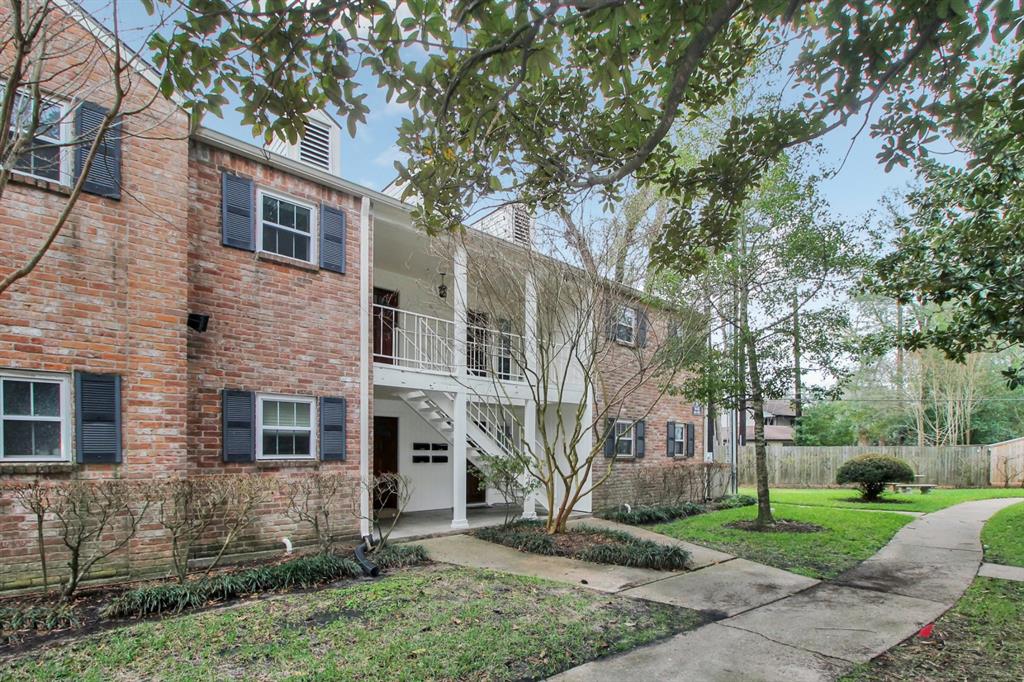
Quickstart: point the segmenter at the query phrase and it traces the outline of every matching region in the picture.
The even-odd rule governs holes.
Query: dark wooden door
[[[480,485],[481,475],[476,466],[471,462],[467,462],[466,500],[469,504],[486,502],[486,489],[482,489]]]
[[[374,416],[373,463],[374,476],[379,477],[384,474],[398,474],[398,418]],[[395,508],[397,504],[394,494],[384,493],[374,500],[375,508]]]
[[[374,291],[373,340],[374,362],[385,364],[395,364],[395,346],[394,339],[395,335],[396,311],[377,306],[384,306],[397,309],[399,304],[399,296],[398,292],[375,287]]]

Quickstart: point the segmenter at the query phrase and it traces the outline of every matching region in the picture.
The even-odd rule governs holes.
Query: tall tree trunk
[[[756,524],[762,527],[775,524],[771,509],[768,479],[766,444],[764,429],[764,401],[759,368],[756,340],[750,332],[748,290],[745,282],[740,284],[740,334],[746,353],[751,402],[754,422],[754,434],[757,500],[758,510]]]
[[[801,353],[802,355],[800,328],[800,318],[798,294],[794,287],[792,304],[793,326],[792,332],[793,342],[794,380],[794,398],[793,403],[794,413],[794,417],[797,423],[802,416],[802,376]]]

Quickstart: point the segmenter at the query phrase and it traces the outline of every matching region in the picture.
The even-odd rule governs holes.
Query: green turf
[[[991,518],[983,528],[982,541],[985,546],[985,560],[992,563],[1015,566],[1024,567],[1024,502],[1004,509]]]
[[[860,502],[858,492],[851,488],[819,489],[783,489],[771,489],[770,496],[773,503],[779,503],[859,509],[874,509],[878,510],[932,512],[960,503],[975,500],[1011,497],[1024,497],[1024,489],[1017,488],[1005,489],[984,488],[978,489],[936,489],[927,494],[916,492],[904,494],[885,493],[880,501],[870,503]],[[741,488],[740,493],[757,495],[753,488]]]
[[[957,605],[938,620],[931,639],[912,638],[871,662],[860,666],[843,678],[843,682],[895,682],[927,680],[933,682],[960,682],[966,680],[1019,682],[1024,676],[1024,583],[984,578],[977,578]]]
[[[544,581],[490,572],[436,566],[409,570],[374,582],[361,582],[345,587],[246,603],[239,606],[137,624],[66,643],[57,643],[0,664],[1,680],[39,679],[110,680],[145,679],[176,680],[241,679],[408,680],[512,680],[542,678],[593,658],[629,649],[698,626],[702,619],[696,611],[575,588]]]
[[[815,533],[767,533],[724,527],[728,522],[756,518],[756,506],[710,513],[656,526],[654,531],[716,549],[754,561],[815,578],[832,578],[873,555],[904,525],[914,519],[908,515],[821,508],[809,508],[778,504],[774,505],[775,517],[814,524],[826,529]]]

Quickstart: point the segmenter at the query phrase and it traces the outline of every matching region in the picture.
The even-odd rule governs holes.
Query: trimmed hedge
[[[864,500],[877,500],[884,490],[886,483],[912,483],[915,479],[913,469],[904,461],[890,456],[878,454],[866,454],[848,460],[838,469],[836,480],[839,485],[855,483],[860,491]]]
[[[735,495],[730,495],[720,498],[713,503],[714,509],[733,509],[757,504],[757,499],[749,495],[737,494]]]
[[[690,553],[680,547],[662,544],[637,538],[625,532],[582,525],[568,529],[563,535],[577,537],[590,535],[600,536],[600,540],[574,551],[569,551],[559,545],[559,536],[547,535],[542,522],[521,520],[505,526],[484,527],[471,533],[478,538],[530,553],[552,556],[565,556],[589,562],[662,570],[680,570],[686,568]]]
[[[210,603],[226,601],[250,594],[294,588],[308,588],[340,579],[361,577],[363,573],[359,565],[351,558],[328,554],[319,554],[295,559],[278,564],[204,578],[180,584],[162,584],[142,587],[128,591],[116,597],[102,610],[101,615],[106,618],[138,617],[164,613],[176,613],[205,606]],[[426,551],[418,545],[397,545],[385,547],[370,558],[384,570],[417,564],[426,560]]]

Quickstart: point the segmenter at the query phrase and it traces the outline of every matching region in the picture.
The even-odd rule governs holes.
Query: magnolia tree
[[[83,192],[121,197],[120,169],[120,140],[127,135],[125,123],[132,119],[131,135],[151,138],[169,110],[156,88],[157,78],[143,61],[124,47],[117,0],[107,5],[108,19],[103,28],[73,3],[56,0],[13,1],[0,9],[0,180],[0,207],[23,200],[13,195],[12,182],[24,179],[62,188],[59,210],[54,217],[40,219],[37,236],[22,261],[0,271],[0,296],[37,267],[69,221]],[[159,31],[162,22],[154,22],[146,30]],[[149,72],[152,82],[147,83],[143,72]],[[158,98],[164,106],[153,107]]]
[[[672,384],[678,370],[668,347],[681,341],[668,331],[681,329],[667,320],[676,316],[671,309],[616,278],[614,274],[639,270],[626,260],[645,257],[645,249],[621,242],[622,230],[609,229],[611,222],[593,222],[589,228],[580,227],[567,211],[535,224],[533,249],[522,249],[503,244],[495,249],[494,238],[476,234],[456,240],[469,252],[472,315],[478,326],[471,326],[466,350],[470,381],[466,381],[476,412],[470,412],[503,447],[503,456],[515,458],[523,473],[523,491],[536,487],[547,513],[547,532],[562,532],[573,509],[610,477],[616,455],[643,456],[647,415]],[[536,425],[536,439],[524,438],[528,423]]]

